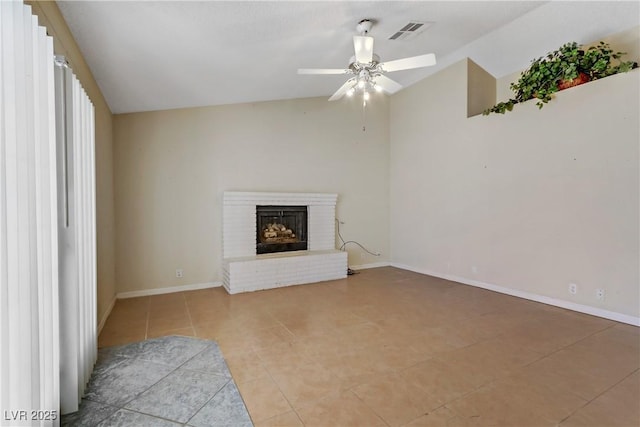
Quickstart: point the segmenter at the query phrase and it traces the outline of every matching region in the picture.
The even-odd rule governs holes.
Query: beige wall
[[[366,131],[362,130],[362,107],[355,101],[327,102],[326,97],[118,115],[114,116],[114,153],[116,200],[117,248],[116,274],[119,292],[124,292],[221,281],[221,234],[222,192],[233,191],[327,192],[339,194],[337,214],[345,223],[342,228],[344,238],[358,241],[373,251],[379,251],[384,255],[379,258],[366,254],[356,246],[348,245],[350,266],[388,260],[389,190],[388,99],[377,96],[366,109]],[[182,280],[175,277],[177,267],[185,270]]]
[[[66,57],[71,67],[86,91],[95,108],[96,169],[97,257],[98,303],[98,323],[102,320],[115,297],[115,238],[113,178],[112,133],[112,116],[100,90],[93,77],[55,2],[51,1],[27,1],[32,7],[33,11],[38,17],[40,25],[45,26],[49,35],[53,37],[55,53]]]
[[[466,117],[466,59],[392,97],[390,107],[391,245],[392,261],[418,270],[489,284],[594,307],[636,317],[640,316],[639,273],[639,92],[640,70],[617,75],[558,93],[556,99],[539,111],[532,100],[515,107],[513,112],[503,115]],[[605,288],[605,301],[596,300],[595,288]],[[569,282],[578,284],[579,294],[568,295]]]

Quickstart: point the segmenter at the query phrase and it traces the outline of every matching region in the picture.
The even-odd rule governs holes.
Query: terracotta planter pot
[[[583,84],[589,81],[590,77],[586,74],[581,72],[575,79],[569,80],[563,80],[558,83],[558,90],[562,90],[579,85]]]

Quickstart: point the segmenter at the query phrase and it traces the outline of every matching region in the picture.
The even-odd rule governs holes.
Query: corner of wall
[[[489,73],[469,58],[467,58],[467,117],[471,117],[480,114],[485,110],[496,104],[496,79]]]

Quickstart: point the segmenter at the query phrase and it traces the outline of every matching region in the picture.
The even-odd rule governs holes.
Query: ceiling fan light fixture
[[[374,23],[371,19],[364,19],[359,22],[356,29],[360,35],[353,35],[354,54],[349,61],[348,69],[298,69],[298,74],[348,74],[352,75],[328,100],[335,101],[346,95],[350,97],[357,92],[363,92],[365,106],[372,92],[384,92],[388,94],[393,94],[403,88],[400,84],[385,76],[385,73],[431,66],[437,64],[433,53],[382,62],[377,54],[373,53],[374,39],[368,35]],[[416,33],[424,27],[426,27],[425,23],[416,22],[409,26],[404,26],[402,31],[412,31]]]

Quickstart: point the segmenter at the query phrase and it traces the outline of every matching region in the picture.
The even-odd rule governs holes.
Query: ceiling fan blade
[[[309,74],[314,75],[319,75],[342,74],[348,74],[352,71],[348,69],[298,69],[298,74],[302,74],[307,75]]]
[[[380,86],[385,93],[391,94],[395,93],[403,88],[400,84],[393,80],[383,75],[376,76],[374,79],[376,86]]]
[[[356,61],[360,63],[371,63],[373,58],[373,47],[374,41],[373,37],[367,36],[353,36]]]
[[[329,101],[332,101],[337,100],[343,97],[350,88],[355,84],[356,80],[355,78],[351,78],[344,83],[329,99]]]
[[[402,70],[418,68],[432,66],[436,64],[435,54],[430,53],[423,55],[417,56],[400,59],[386,62],[380,64],[381,68],[386,72],[390,72]]]

